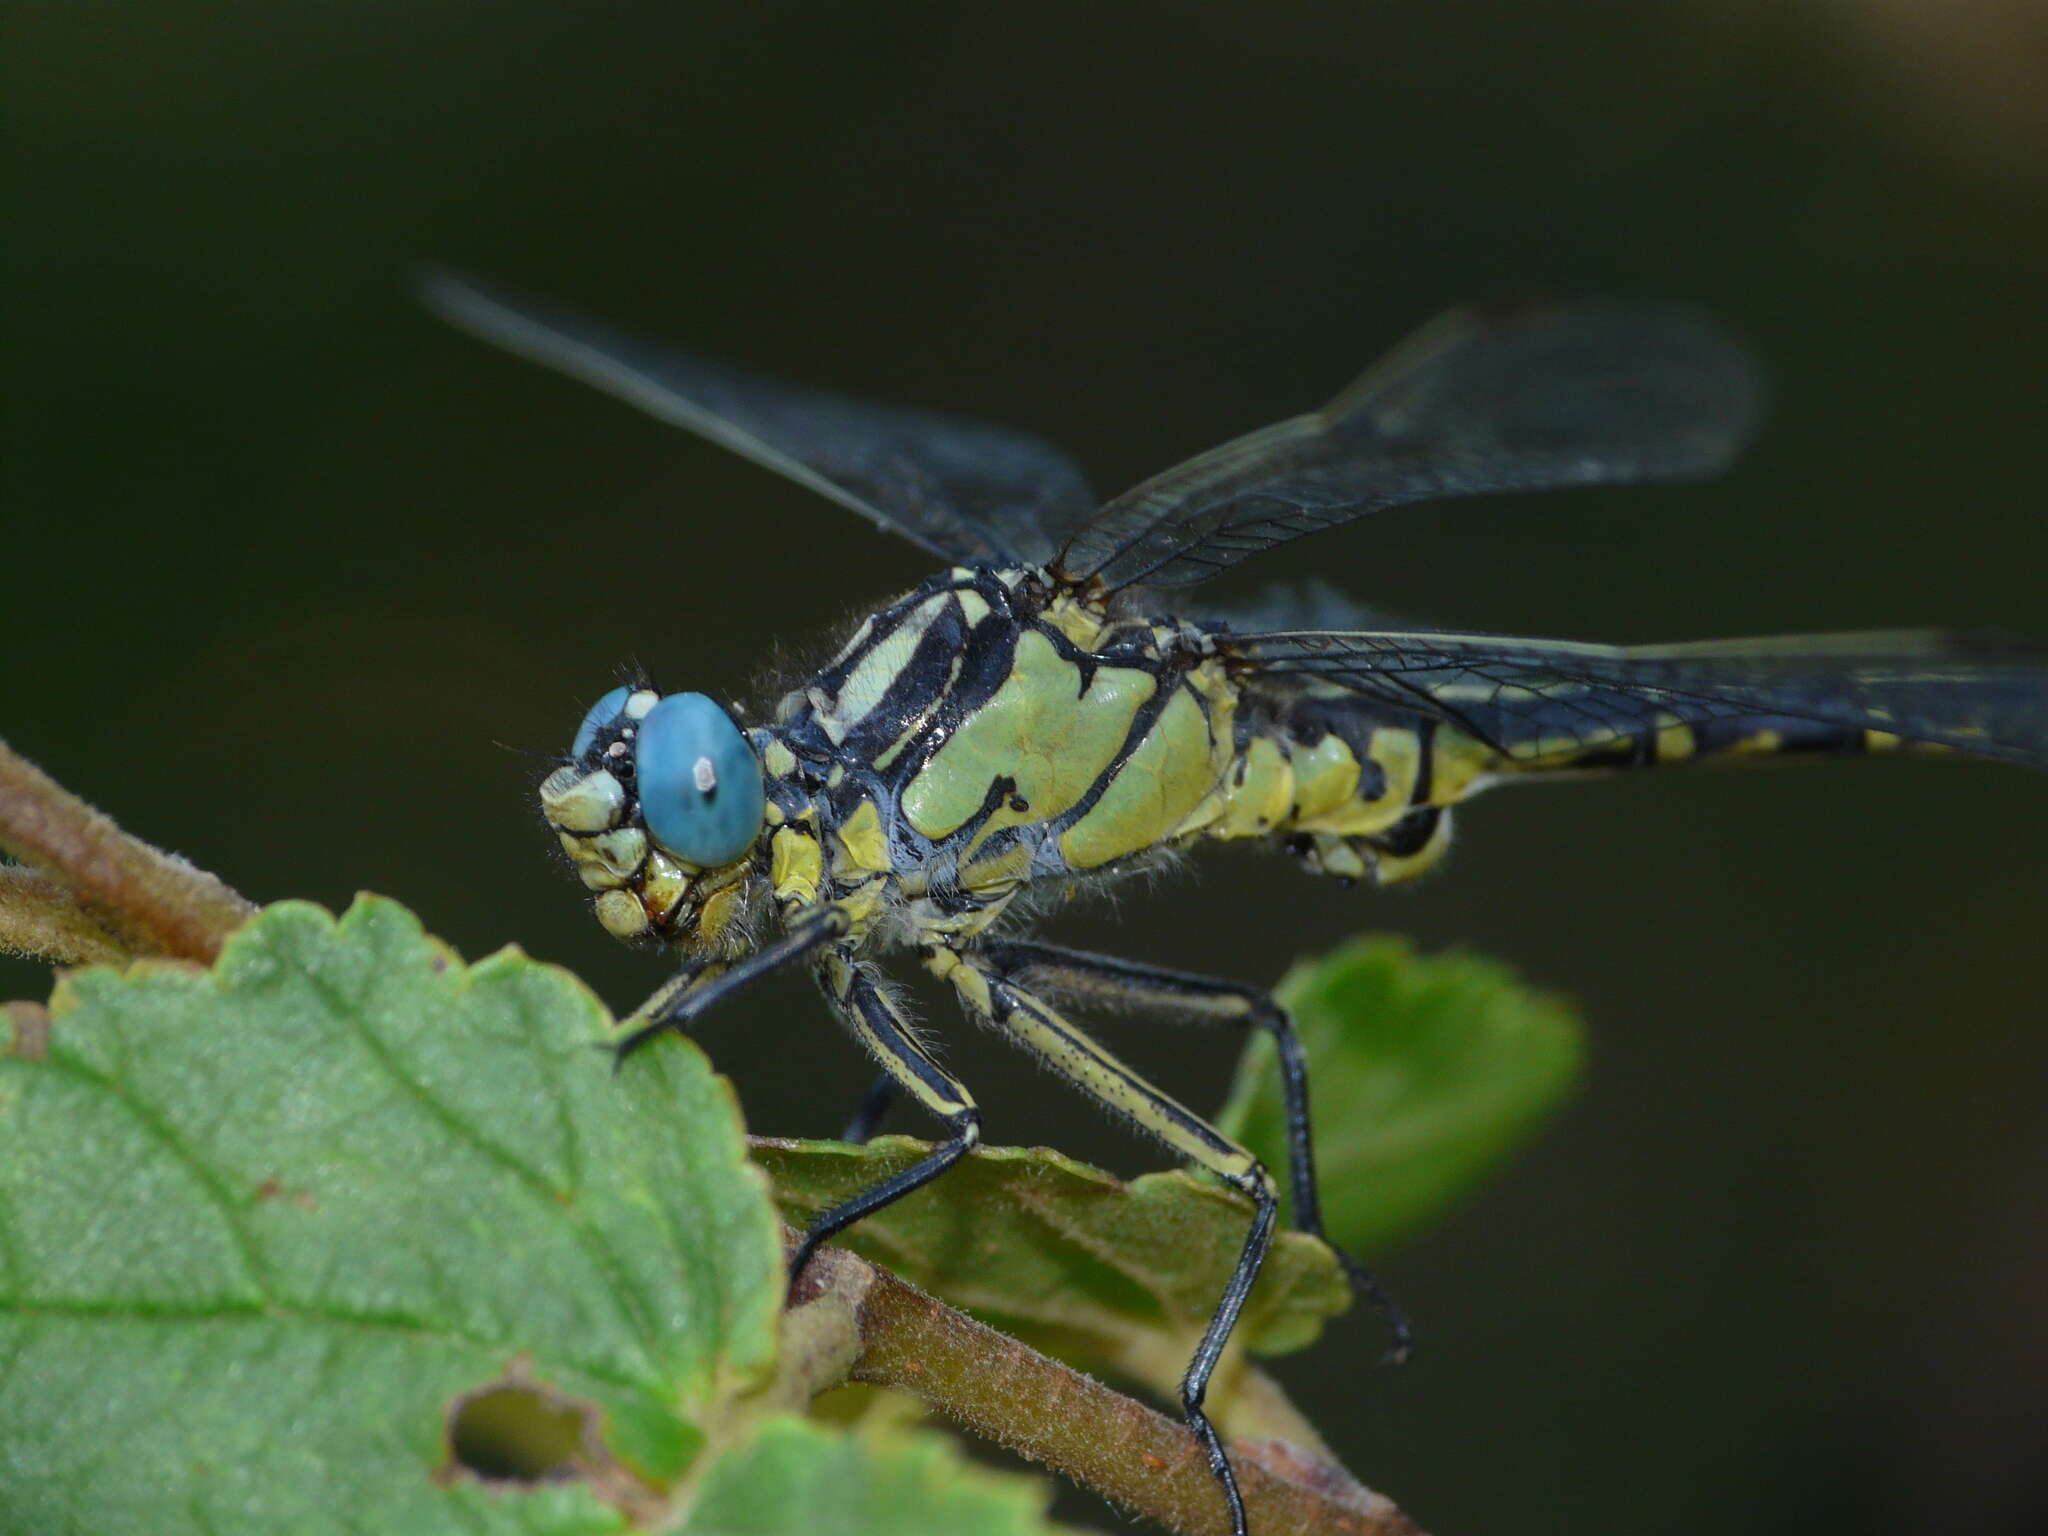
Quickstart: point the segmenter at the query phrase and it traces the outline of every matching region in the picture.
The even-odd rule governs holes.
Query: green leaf
[[[683,1531],[694,1536],[1017,1536],[1033,1536],[1051,1530],[1043,1518],[1049,1489],[1037,1480],[971,1466],[941,1437],[925,1434],[877,1439],[844,1435],[786,1416],[766,1421],[753,1441],[714,1463]]]
[[[925,1189],[865,1219],[839,1241],[928,1290],[1061,1353],[1108,1359],[1147,1379],[1174,1378],[1214,1310],[1248,1231],[1252,1206],[1243,1196],[1181,1171],[1145,1175],[1128,1183],[1048,1149],[982,1148]],[[1240,1339],[1254,1350],[1275,1352],[1302,1347],[1350,1303],[1346,1283],[1327,1247],[1291,1232],[1277,1241],[1240,1322]],[[773,1178],[777,1200],[796,1224],[907,1167],[930,1148],[922,1142],[892,1135],[860,1147],[840,1143],[755,1139],[755,1156]]]
[[[1523,986],[1505,966],[1467,954],[1420,958],[1402,940],[1368,936],[1291,970],[1275,993],[1300,1030],[1310,1062],[1311,1105],[1325,1224],[1333,1240],[1350,1251],[1370,1250],[1433,1219],[1530,1134],[1570,1088],[1582,1059],[1581,1026],[1563,1003]],[[1278,1169],[1286,1166],[1284,1124],[1274,1050],[1263,1036],[1251,1043],[1218,1124]]]
[[[355,1531],[614,1531],[694,1464],[735,1397],[771,1369],[782,1286],[779,1231],[727,1086],[685,1042],[664,1046],[618,1077],[600,1050],[611,1020],[573,977],[508,951],[466,968],[394,904],[364,898],[339,922],[303,903],[272,908],[234,938],[213,971],[166,964],[77,974],[58,988],[45,1055],[29,1040],[0,1064],[0,1529],[49,1533]],[[543,1396],[581,1428],[581,1477],[524,1488],[478,1485],[450,1463],[450,1409],[497,1381]]]

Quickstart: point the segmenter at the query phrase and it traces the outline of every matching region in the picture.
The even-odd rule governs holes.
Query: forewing
[[[829,393],[784,385],[625,335],[597,321],[447,274],[434,274],[424,284],[425,299],[438,314],[482,340],[586,382],[809,487],[948,561],[991,564],[1043,563],[1096,503],[1079,469],[1059,450],[1023,434],[910,409],[858,403]]]
[[[1702,477],[1725,466],[1749,437],[1762,393],[1757,371],[1745,353],[1699,313],[1676,307],[1596,307],[1456,310],[1419,331],[1324,408],[1238,438],[1152,478],[1114,500],[1061,551],[1056,567],[1073,579],[1097,577],[1112,591],[1131,585],[1176,586],[1196,583],[1259,551],[1397,504],[1471,494]]]
[[[1221,637],[1226,654],[1260,674],[1322,680],[1359,694],[1444,719],[1509,757],[1527,761],[1564,757],[1675,724],[1696,725],[1719,720],[1799,721],[1870,730],[1995,758],[2048,765],[2048,653],[2041,644],[2006,636],[1894,631],[1623,648],[1558,641],[1394,631],[1298,631]]]

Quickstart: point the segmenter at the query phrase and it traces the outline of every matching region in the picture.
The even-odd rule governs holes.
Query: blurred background
[[[392,894],[470,956],[510,941],[574,968],[623,1011],[664,974],[596,929],[539,824],[530,789],[587,704],[636,658],[666,687],[761,694],[927,563],[834,507],[594,395],[439,330],[407,297],[418,263],[453,263],[786,377],[1009,423],[1068,445],[1109,491],[1223,436],[1318,402],[1408,327],[1463,297],[1537,289],[1689,298],[1722,314],[1768,361],[1776,405],[1756,452],[1723,483],[1410,508],[1254,562],[1216,595],[1319,572],[1383,607],[1449,625],[1626,641],[1931,622],[2043,629],[2041,492],[2048,472],[2048,19],[2026,0],[1186,4],[462,3],[166,6],[9,6],[5,623],[0,734],[139,833],[192,856],[258,899]],[[1594,1036],[1585,1090],[1548,1134],[1451,1221],[1379,1259],[1422,1331],[1409,1369],[1370,1370],[1382,1339],[1364,1318],[1279,1369],[1357,1472],[1439,1533],[2020,1532],[2048,1521],[2048,1048],[2040,960],[2048,900],[2048,780],[1987,764],[1875,761],[1531,788],[1476,803],[1448,869],[1416,890],[1341,893],[1277,858],[1227,852],[1054,922],[1055,937],[1256,979],[1367,928],[1491,952],[1582,1004]],[[726,1008],[701,1033],[763,1131],[834,1131],[867,1075],[798,979]],[[1132,1172],[1159,1159],[947,1019],[994,1141],[1050,1141]],[[1118,1037],[1197,1104],[1219,1100],[1230,1054],[1134,1024]],[[5,995],[42,995],[45,974],[6,964]]]

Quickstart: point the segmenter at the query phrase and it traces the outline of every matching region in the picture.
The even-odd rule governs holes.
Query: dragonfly
[[[1250,840],[1290,853],[1312,874],[1385,884],[1417,877],[1444,855],[1457,802],[1498,783],[1720,759],[1929,750],[2048,765],[2048,650],[2001,634],[1888,631],[1629,647],[1440,630],[1386,620],[1325,593],[1235,616],[1191,607],[1184,593],[1257,554],[1393,506],[1475,494],[1698,479],[1726,467],[1752,435],[1762,390],[1748,354],[1705,316],[1682,306],[1598,303],[1459,309],[1424,327],[1324,406],[1217,446],[1104,502],[1060,449],[1007,429],[786,385],[625,335],[598,321],[445,273],[426,295],[441,315],[483,340],[593,385],[833,500],[924,550],[942,569],[859,623],[830,661],[784,693],[760,723],[700,692],[663,692],[641,679],[610,689],[589,708],[539,801],[606,931],[680,952],[679,970],[630,1020],[621,1054],[688,1024],[762,975],[800,962],[881,1073],[848,1136],[863,1140],[892,1097],[913,1101],[945,1130],[919,1161],[810,1221],[788,1263],[792,1283],[825,1240],[939,1177],[980,1141],[977,1102],[900,1010],[881,961],[905,955],[950,986],[962,1008],[1195,1167],[1248,1196],[1251,1214],[1240,1255],[1185,1371],[1179,1401],[1240,1536],[1248,1524],[1232,1461],[1204,1406],[1209,1385],[1276,1232],[1280,1182],[1260,1159],[1110,1053],[1072,1014],[1117,1010],[1265,1032],[1278,1048],[1293,1225],[1322,1239],[1304,1052],[1286,1012],[1259,987],[1032,941],[1021,932],[1036,897],[1141,869],[1202,843]],[[1408,1329],[1365,1269],[1340,1254],[1355,1291],[1382,1310],[1403,1353]]]

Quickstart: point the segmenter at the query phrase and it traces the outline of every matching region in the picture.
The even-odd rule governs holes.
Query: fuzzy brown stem
[[[225,937],[255,912],[254,906],[212,875],[131,836],[0,742],[0,846],[60,882],[95,920],[131,950],[211,963]]]
[[[861,1345],[850,1379],[899,1389],[925,1401],[973,1433],[995,1441],[1184,1536],[1229,1536],[1225,1499],[1187,1427],[972,1319],[842,1249],[817,1254],[793,1303],[831,1290],[855,1305]],[[1252,1530],[1259,1536],[1421,1536],[1420,1530],[1387,1499],[1362,1486],[1337,1464],[1275,1440],[1237,1440],[1230,1449]]]
[[[0,952],[66,965],[120,963],[132,957],[131,952],[81,907],[73,894],[48,876],[21,866],[0,864]]]

